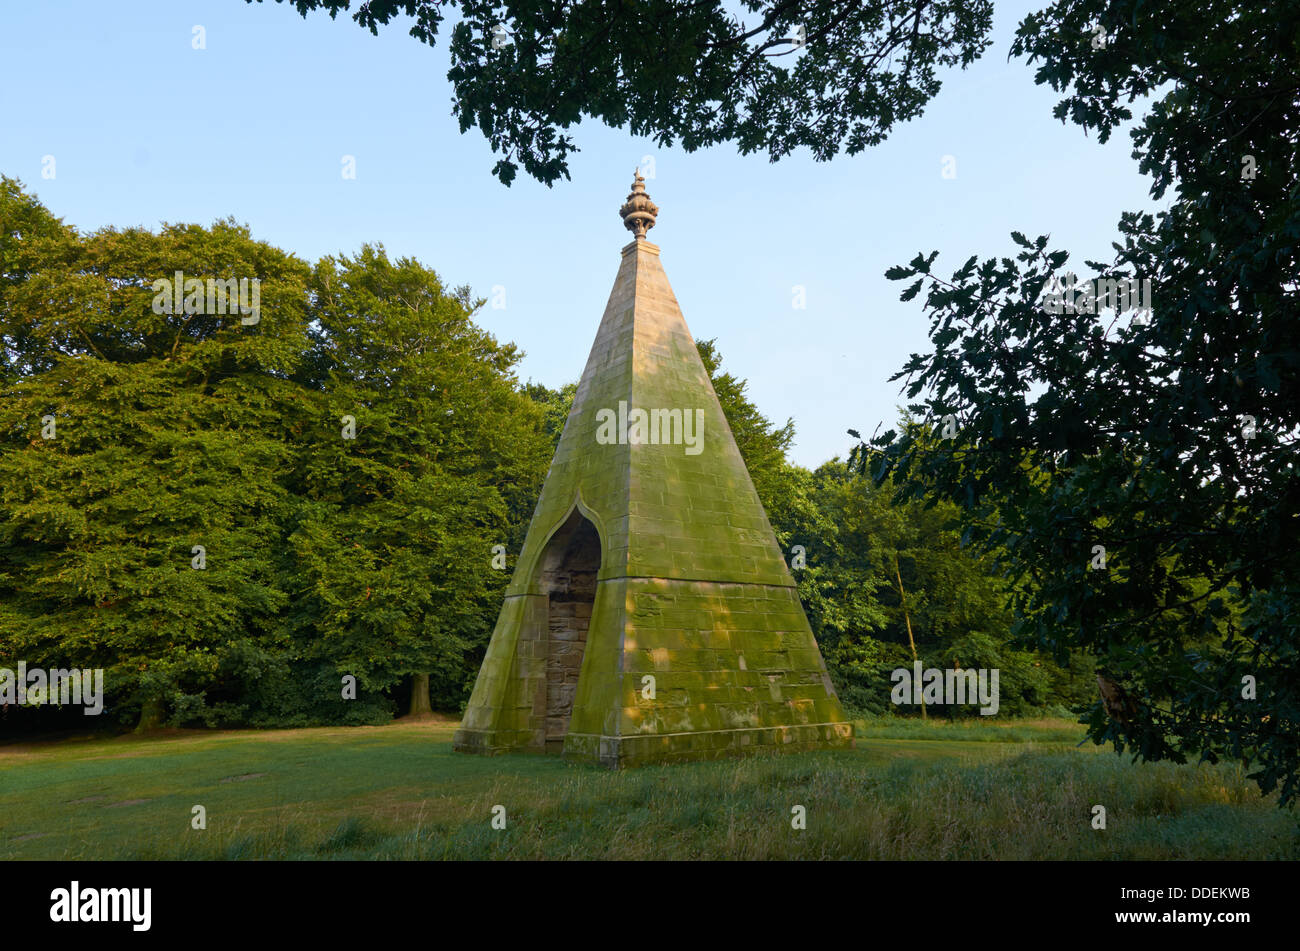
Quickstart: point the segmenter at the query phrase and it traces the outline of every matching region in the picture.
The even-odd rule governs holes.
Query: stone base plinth
[[[853,749],[853,727],[850,723],[838,722],[688,733],[615,736],[570,733],[564,738],[563,757],[567,760],[614,768],[623,768],[651,764],[713,759],[768,750],[786,752],[831,749]],[[491,755],[510,752],[542,752],[535,738],[525,734],[508,734],[459,729],[454,738],[454,750]]]

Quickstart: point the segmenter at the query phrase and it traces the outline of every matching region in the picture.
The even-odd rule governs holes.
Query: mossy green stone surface
[[[642,239],[628,245],[466,712],[454,742],[456,750],[479,752],[547,750],[547,716],[569,715],[556,687],[548,691],[548,653],[557,649],[551,596],[563,586],[565,546],[580,518],[589,521],[599,540],[599,568],[562,755],[612,766],[723,756],[760,748],[809,749],[853,746],[853,730],[841,709],[777,542],[661,264],[658,247]],[[618,411],[621,402],[630,410],[675,409],[704,415],[697,453],[681,442],[597,442],[598,411]]]

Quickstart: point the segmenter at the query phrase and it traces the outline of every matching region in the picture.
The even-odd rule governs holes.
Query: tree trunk
[[[919,660],[917,652],[907,607],[897,552],[895,550],[894,557],[896,574],[900,595],[900,601],[905,618],[909,641],[914,661]],[[923,692],[922,694],[921,713],[922,720],[926,720],[926,709]]]
[[[410,704],[408,712],[408,717],[418,718],[431,717],[433,713],[430,700],[430,674],[425,673],[412,675],[412,690]]]
[[[159,729],[163,723],[164,709],[161,698],[155,697],[147,698],[142,707],[138,723],[135,729],[134,733],[147,733]]]

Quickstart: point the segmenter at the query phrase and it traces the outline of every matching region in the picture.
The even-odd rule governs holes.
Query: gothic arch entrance
[[[601,561],[601,545],[596,527],[575,507],[566,521],[549,541],[541,559],[540,583],[548,598],[544,689],[545,752],[561,753],[572,714],[595,596],[597,575]]]

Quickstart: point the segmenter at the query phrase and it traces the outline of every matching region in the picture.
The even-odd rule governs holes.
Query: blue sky
[[[805,152],[775,163],[722,146],[691,154],[588,121],[576,129],[569,181],[547,188],[522,175],[507,189],[489,173],[496,158],[478,130],[461,135],[453,118],[445,44],[431,50],[395,23],[376,38],[344,17],[300,16],[284,5],[236,0],[156,0],[130,3],[67,2],[0,6],[0,83],[9,93],[0,126],[0,172],[22,179],[56,214],[82,229],[237,218],[262,239],[309,260],[381,242],[392,256],[413,255],[452,285],[469,284],[480,297],[504,287],[504,308],[483,308],[478,322],[527,351],[519,375],[556,387],[580,375],[628,238],[617,216],[636,165],[654,158],[647,190],[661,209],[653,239],[695,338],[716,338],[726,369],[749,381],[750,396],[768,417],[797,424],[792,461],[812,467],[852,446],[844,430],[892,423],[903,398],[889,377],[928,340],[920,299],[904,304],[882,272],[922,251],[940,250],[938,270],[950,273],[970,255],[1012,254],[1009,232],[1050,233],[1081,270],[1083,258],[1108,260],[1119,212],[1153,207],[1124,133],[1104,145],[1050,116],[1057,95],[1034,84],[1032,67],[1007,57],[1015,25],[1047,2],[997,2],[992,47],[972,68],[946,73],[944,87],[922,115],[864,154],[816,164]],[[341,177],[342,156],[356,158],[356,180]],[[956,178],[941,177],[943,157],[956,158]],[[206,50],[192,49],[193,26],[205,30]],[[42,179],[42,159],[55,156],[55,178]],[[793,287],[804,287],[806,308],[795,309]]]

